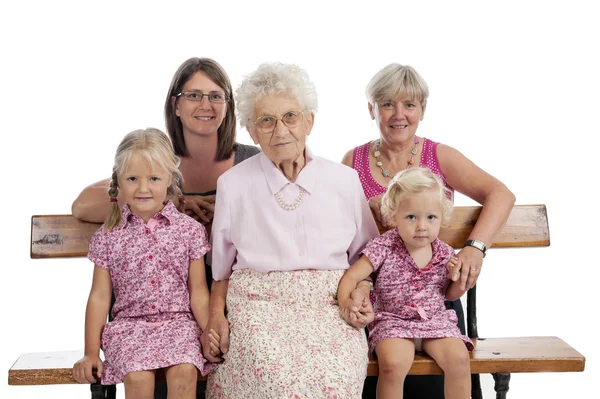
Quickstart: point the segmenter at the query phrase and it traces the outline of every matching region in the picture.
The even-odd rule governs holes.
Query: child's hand
[[[85,356],[74,364],[72,373],[75,380],[79,383],[92,383],[101,382],[98,380],[102,377],[103,369],[104,369],[102,360],[97,356]],[[96,370],[98,381],[94,378],[93,374],[93,370]]]
[[[457,281],[460,277],[460,273],[462,266],[462,262],[455,256],[453,256],[448,262],[446,266],[446,267],[448,271],[448,278],[452,280],[453,281]]]

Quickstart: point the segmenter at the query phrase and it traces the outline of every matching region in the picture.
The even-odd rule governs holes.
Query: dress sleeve
[[[370,241],[362,252],[370,261],[373,266],[375,272],[377,271],[387,258],[391,251],[390,247],[382,244],[380,238],[375,238]]]
[[[110,255],[109,246],[109,232],[103,232],[104,225],[93,234],[90,240],[89,249],[87,257],[96,265],[105,269],[109,269],[109,253]]]
[[[357,261],[362,250],[370,239],[378,237],[379,233],[360,183],[356,171],[353,170],[352,183],[354,202],[354,215],[356,226],[356,233],[348,249],[350,265]]]
[[[205,227],[200,223],[193,219],[190,221],[192,224],[191,233],[189,238],[190,242],[189,253],[189,263],[197,260],[202,258],[211,248],[210,244],[209,244]]]
[[[231,240],[231,217],[230,204],[227,197],[227,186],[224,179],[220,177],[217,182],[217,191],[211,237],[212,249],[211,258],[211,263],[213,279],[217,281],[228,279],[232,272],[232,269],[236,262],[237,251]]]
[[[446,264],[454,255],[455,257],[456,252],[453,247],[452,247],[448,244],[440,240],[441,244],[442,243],[445,250],[444,253],[445,253],[444,257],[445,261]]]

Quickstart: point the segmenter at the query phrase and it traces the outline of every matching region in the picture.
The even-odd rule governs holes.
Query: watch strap
[[[478,249],[483,253],[483,257],[485,257],[487,249],[486,245],[481,241],[472,239],[468,239],[470,240],[467,240],[464,246],[465,247],[470,246]]]

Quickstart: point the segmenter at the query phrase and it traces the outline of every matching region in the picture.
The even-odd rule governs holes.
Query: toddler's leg
[[[198,371],[194,364],[185,363],[169,367],[165,371],[167,383],[167,390],[168,394],[167,399],[196,399],[196,390]]]
[[[392,338],[394,339],[386,339],[377,344],[375,351],[377,355],[379,370],[379,377],[377,387],[377,399],[395,398],[403,398],[403,387],[405,378],[409,371],[413,362],[415,353],[415,347],[412,339]]]
[[[430,355],[445,373],[445,383],[444,390],[446,399],[470,399],[471,389],[470,357],[468,351],[463,341],[458,338],[450,337],[452,338],[426,339],[423,340],[423,351]]]
[[[138,372],[132,372],[127,374],[124,378],[125,393],[126,399],[154,399],[155,371],[140,371]]]

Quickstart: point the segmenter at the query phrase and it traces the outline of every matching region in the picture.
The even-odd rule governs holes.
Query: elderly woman
[[[381,199],[391,178],[399,171],[417,165],[427,168],[438,175],[452,193],[456,190],[483,205],[482,211],[464,247],[457,255],[463,265],[460,275],[450,276],[455,281],[460,278],[463,287],[470,288],[474,286],[481,271],[483,258],[496,233],[506,221],[515,202],[515,197],[504,184],[484,171],[454,148],[417,136],[417,129],[424,116],[429,94],[428,86],[421,76],[411,67],[398,64],[390,64],[377,73],[368,84],[366,91],[369,112],[379,129],[381,137],[347,152],[342,162],[358,171],[364,193],[376,217],[381,221]],[[443,378],[434,376],[420,377],[408,376],[405,387],[405,398],[418,397],[443,398]],[[459,318],[459,326],[464,334],[464,318],[461,304],[460,300],[446,303],[446,307],[455,309]],[[368,379],[366,389],[374,393],[374,389],[368,388],[373,382]],[[387,365],[379,364],[380,372]]]
[[[218,179],[216,207],[212,233],[212,257],[213,279],[210,318],[206,329],[219,339],[224,361],[209,378],[207,393],[212,398],[288,398],[294,397],[360,398],[368,361],[365,334],[342,321],[335,298],[338,282],[350,263],[354,262],[369,239],[377,236],[378,232],[355,171],[347,167],[316,156],[305,145],[314,123],[317,101],[315,88],[305,71],[293,65],[263,64],[245,79],[237,92],[240,124],[246,127],[255,143],[261,147],[262,153],[229,170]],[[211,336],[206,332],[203,338],[209,360],[217,361],[218,350],[210,349]]]

